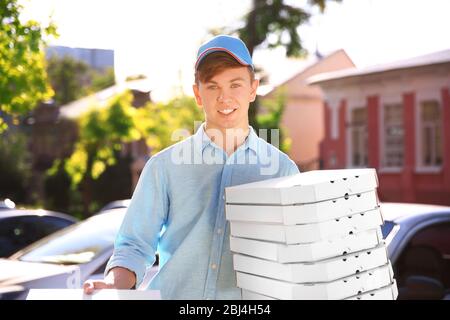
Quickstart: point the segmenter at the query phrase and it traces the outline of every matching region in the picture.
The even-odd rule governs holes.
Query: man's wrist
[[[134,272],[127,268],[117,266],[119,267],[114,267],[109,270],[107,275],[105,278],[105,282],[111,283],[115,288],[120,289],[135,289],[136,287],[137,278],[135,272]]]

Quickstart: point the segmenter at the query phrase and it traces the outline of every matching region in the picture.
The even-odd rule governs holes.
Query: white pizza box
[[[383,239],[380,227],[341,237],[328,238],[317,242],[302,244],[295,244],[289,245],[265,241],[233,237],[230,237],[230,249],[234,252],[269,260],[276,261],[281,263],[304,262],[309,262],[321,260],[359,251],[375,247],[381,243],[383,243]]]
[[[300,263],[281,263],[257,258],[238,254],[233,254],[233,265],[235,271],[243,272],[256,275],[295,283],[328,282],[375,268],[384,265],[388,263],[388,255],[384,244],[381,244],[375,248],[365,250],[339,257],[332,258],[316,262]]]
[[[395,279],[390,285],[374,290],[370,291],[354,296],[344,299],[346,300],[396,300],[398,296],[398,292],[397,285]],[[245,300],[278,300],[278,299],[250,291],[242,289],[242,299]]]
[[[289,300],[340,300],[389,285],[393,279],[392,266],[389,264],[354,275],[336,280],[331,282],[299,284],[277,280],[240,272],[236,272],[237,284],[239,288],[278,299]]]
[[[338,218],[318,223],[312,224],[288,225],[257,223],[234,221],[230,221],[230,235],[236,237],[270,241],[288,244],[309,243],[320,241],[329,238],[353,234],[363,231],[373,229],[383,224],[383,220],[380,209],[376,209],[356,214],[346,217]]]
[[[242,290],[242,300],[279,300],[272,297],[267,296],[257,293],[243,289]]]
[[[362,293],[358,295],[347,298],[344,300],[396,300],[398,296],[398,290],[397,285],[395,279],[394,279],[390,285],[374,290]]]
[[[280,205],[247,205],[227,204],[225,209],[227,220],[237,221],[258,222],[281,224],[287,225],[315,223],[371,210],[379,207],[378,197],[375,189],[368,192],[354,194],[340,198],[305,204],[289,205],[282,206]]]
[[[159,300],[161,299],[159,290],[129,290],[107,289],[96,290],[90,295],[85,294],[83,289],[30,289],[28,294],[26,300]]]
[[[285,205],[305,203],[310,203],[343,197],[349,195],[371,191],[378,187],[378,182],[375,169],[370,168],[368,169],[350,169],[328,170],[318,170],[310,171],[293,175],[229,187],[225,188],[226,203],[243,204],[266,204]]]

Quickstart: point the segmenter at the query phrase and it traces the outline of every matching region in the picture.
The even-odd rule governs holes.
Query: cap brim
[[[253,65],[246,62],[238,56],[229,50],[225,48],[219,47],[213,47],[207,49],[201,53],[197,59],[195,66],[196,71],[198,67],[202,60],[209,54],[215,52],[225,52],[229,54],[237,61],[242,65],[245,66],[251,66],[253,69]]]

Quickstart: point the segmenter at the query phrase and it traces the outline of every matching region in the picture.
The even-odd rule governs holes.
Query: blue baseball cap
[[[197,55],[197,60],[195,66],[196,71],[198,67],[203,58],[204,58],[211,53],[220,51],[225,52],[229,54],[241,64],[245,66],[249,66],[254,68],[250,54],[244,42],[238,38],[226,35],[218,35],[202,45],[199,49]]]

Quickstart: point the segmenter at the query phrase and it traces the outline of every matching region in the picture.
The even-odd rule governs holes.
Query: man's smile
[[[218,110],[219,114],[220,113],[224,115],[228,115],[234,112],[237,108],[226,108],[228,109]]]

